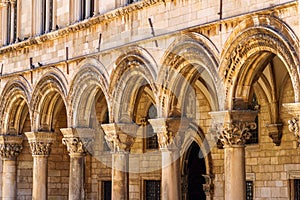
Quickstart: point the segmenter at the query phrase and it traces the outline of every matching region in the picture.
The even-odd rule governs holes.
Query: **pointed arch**
[[[68,83],[66,78],[63,73],[63,72],[56,68],[51,68],[43,75],[42,75],[35,85],[33,92],[32,98],[30,103],[30,107],[32,110],[33,121],[32,127],[33,131],[52,131],[53,127],[53,117],[57,110],[63,106],[67,109],[67,103],[66,98],[68,93],[67,88]]]
[[[29,113],[29,117],[31,118],[31,112],[29,108],[29,104],[31,97],[31,92],[32,90],[30,85],[26,79],[22,76],[17,76],[10,80],[6,83],[2,92],[2,96],[0,106],[1,104],[0,110],[1,122],[0,126],[2,130],[2,134],[8,134],[17,133],[17,134],[21,132],[21,127],[23,124],[27,114]]]
[[[234,107],[233,99],[238,98],[245,100],[246,101],[250,93],[249,89],[252,84],[257,78],[264,68],[264,63],[271,59],[276,55],[284,64],[293,84],[296,103],[300,100],[299,91],[299,63],[298,53],[299,45],[299,41],[297,37],[287,24],[274,16],[266,15],[259,15],[257,16],[253,16],[246,19],[236,27],[226,42],[222,53],[219,73],[223,80],[226,90],[226,101],[225,106],[228,110]]]

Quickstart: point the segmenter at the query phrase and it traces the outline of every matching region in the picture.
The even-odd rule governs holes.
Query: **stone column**
[[[137,125],[133,124],[119,124],[114,123],[108,124],[101,125],[105,133],[105,138],[112,152],[112,200],[129,200],[129,160],[129,156],[130,150],[134,142],[136,135]]]
[[[293,116],[291,120],[288,121],[289,126],[288,127],[290,132],[292,132],[295,136],[297,140],[297,145],[299,148],[300,144],[300,136],[299,125],[300,107],[300,103],[285,103],[287,104],[283,104],[283,105],[287,111],[287,112]]]
[[[2,199],[5,200],[13,200],[17,198],[17,166],[16,159],[17,157],[20,153],[22,149],[22,145],[23,137],[19,135],[1,135],[0,138],[0,153],[3,163],[2,187]]]
[[[50,1],[52,0],[46,0],[45,5],[46,3],[46,7],[45,20],[45,31],[46,33],[50,31],[52,27],[50,27],[50,15],[51,17],[50,10]]]
[[[68,151],[70,156],[70,163],[69,186],[69,199],[73,200],[82,200],[85,198],[84,189],[84,174],[85,158],[86,154],[90,151],[91,147],[90,147],[94,139],[94,130],[86,128],[68,128],[64,129],[61,129],[62,134],[63,132],[64,138],[62,139],[62,143],[67,146]]]
[[[48,168],[48,157],[50,154],[51,148],[51,144],[55,141],[56,137],[55,133],[49,132],[28,132],[24,134],[27,136],[30,146],[33,158],[33,186],[32,199],[35,200],[47,200],[47,196]]]
[[[246,198],[246,184],[245,161],[245,141],[251,137],[251,133],[250,131],[256,129],[255,118],[257,115],[257,111],[243,110],[234,110],[230,111],[211,112],[210,114],[214,120],[214,124],[216,127],[216,131],[221,142],[222,142],[224,149],[224,164],[225,186],[225,200],[238,200]]]
[[[162,154],[162,172],[161,189],[162,193],[161,196],[162,200],[167,200],[171,199],[173,200],[177,200],[181,199],[181,186],[180,163],[180,150],[181,144],[184,139],[184,133],[189,125],[189,121],[184,118],[161,118],[157,119],[151,119],[149,120],[155,132],[157,133],[159,146]]]
[[[43,10],[43,7],[42,0],[35,0],[35,14],[36,12],[35,17],[35,33],[33,34],[38,35],[42,34],[42,29],[43,31],[42,25],[43,27],[42,22],[43,18],[42,20],[43,14],[42,15]]]
[[[86,19],[90,17],[91,9],[91,0],[86,0],[86,4],[84,10],[85,8],[85,17],[84,15],[85,19]]]

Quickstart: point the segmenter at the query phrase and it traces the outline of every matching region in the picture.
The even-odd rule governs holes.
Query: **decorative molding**
[[[188,128],[190,121],[186,118],[159,118],[157,119],[150,119],[149,121],[152,126],[158,137],[158,142],[161,150],[179,150],[184,139],[184,133]]]
[[[33,155],[43,155],[47,156],[50,155],[51,148],[51,144],[53,143],[36,142],[31,142],[29,143],[30,145],[31,150],[32,154]]]
[[[300,138],[299,125],[300,107],[300,103],[285,103],[287,104],[283,104],[283,106],[287,111],[289,114],[293,115],[293,118],[290,120],[288,120],[288,125],[289,131],[293,133],[295,136],[297,140],[298,146],[300,146]]]
[[[13,159],[17,157],[20,153],[22,149],[22,145],[23,137],[20,135],[0,135],[0,155],[2,159]]]
[[[204,191],[207,198],[208,199],[210,199],[211,195],[212,197],[214,187],[213,186],[213,180],[214,176],[211,174],[209,175],[201,175],[203,176],[205,180],[205,184],[203,184],[203,191]]]
[[[117,153],[129,153],[134,142],[136,137],[136,133],[138,126],[135,124],[110,123],[112,124],[105,124],[101,125],[105,133],[105,138],[108,145],[112,152]]]

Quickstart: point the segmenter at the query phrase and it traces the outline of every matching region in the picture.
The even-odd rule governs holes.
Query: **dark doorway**
[[[199,147],[195,142],[193,142],[190,147],[187,153],[187,165],[186,172],[188,185],[187,192],[187,200],[205,200],[206,196],[203,190],[203,184],[205,184],[205,180],[203,176],[202,175],[206,174],[205,160],[204,159],[202,152]]]

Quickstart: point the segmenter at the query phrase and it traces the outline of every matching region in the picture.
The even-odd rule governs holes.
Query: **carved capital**
[[[112,152],[118,153],[129,153],[134,142],[136,137],[136,133],[138,126],[135,124],[129,124],[113,123],[111,124],[105,124],[101,125],[105,133],[105,138],[108,145]]]
[[[251,135],[251,130],[254,130],[256,127],[255,119],[257,115],[257,111],[245,110],[230,110],[232,111],[228,111],[212,112],[210,114],[213,119],[213,123],[214,129],[216,132],[218,136],[218,138],[224,146],[232,146],[236,145],[243,146],[245,145],[247,139],[250,139]]]
[[[19,135],[1,135],[0,138],[0,155],[2,159],[13,159],[17,157],[20,153],[22,149],[22,145],[23,137]]]
[[[71,137],[67,137],[69,138],[64,138],[62,139],[62,143],[67,146],[67,149],[71,156],[72,155],[84,155],[87,151],[87,150],[91,144],[93,140],[92,138],[85,138]]]
[[[94,141],[95,134],[95,130],[90,128],[63,128],[65,129],[60,129],[65,138],[62,139],[62,143],[67,146],[67,150],[69,151],[70,155],[72,155],[79,154],[77,155],[88,153],[88,152],[92,154],[93,150],[92,146]]]
[[[54,133],[50,132],[26,132],[25,135],[27,136],[29,144],[31,149],[32,155],[41,155],[48,156],[50,153],[51,149],[51,145],[56,138],[56,136]]]
[[[157,134],[158,140],[159,145],[161,150],[172,150],[172,149],[176,150],[180,149],[182,141],[184,140],[184,133],[187,129],[190,123],[188,119],[186,118],[160,118],[156,119],[150,119],[149,121],[151,124],[154,130]]]
[[[212,181],[214,177],[213,175],[201,175],[203,176],[205,180],[205,184],[203,184],[203,190],[205,193],[207,198],[209,199],[209,198],[213,193],[213,181]]]

